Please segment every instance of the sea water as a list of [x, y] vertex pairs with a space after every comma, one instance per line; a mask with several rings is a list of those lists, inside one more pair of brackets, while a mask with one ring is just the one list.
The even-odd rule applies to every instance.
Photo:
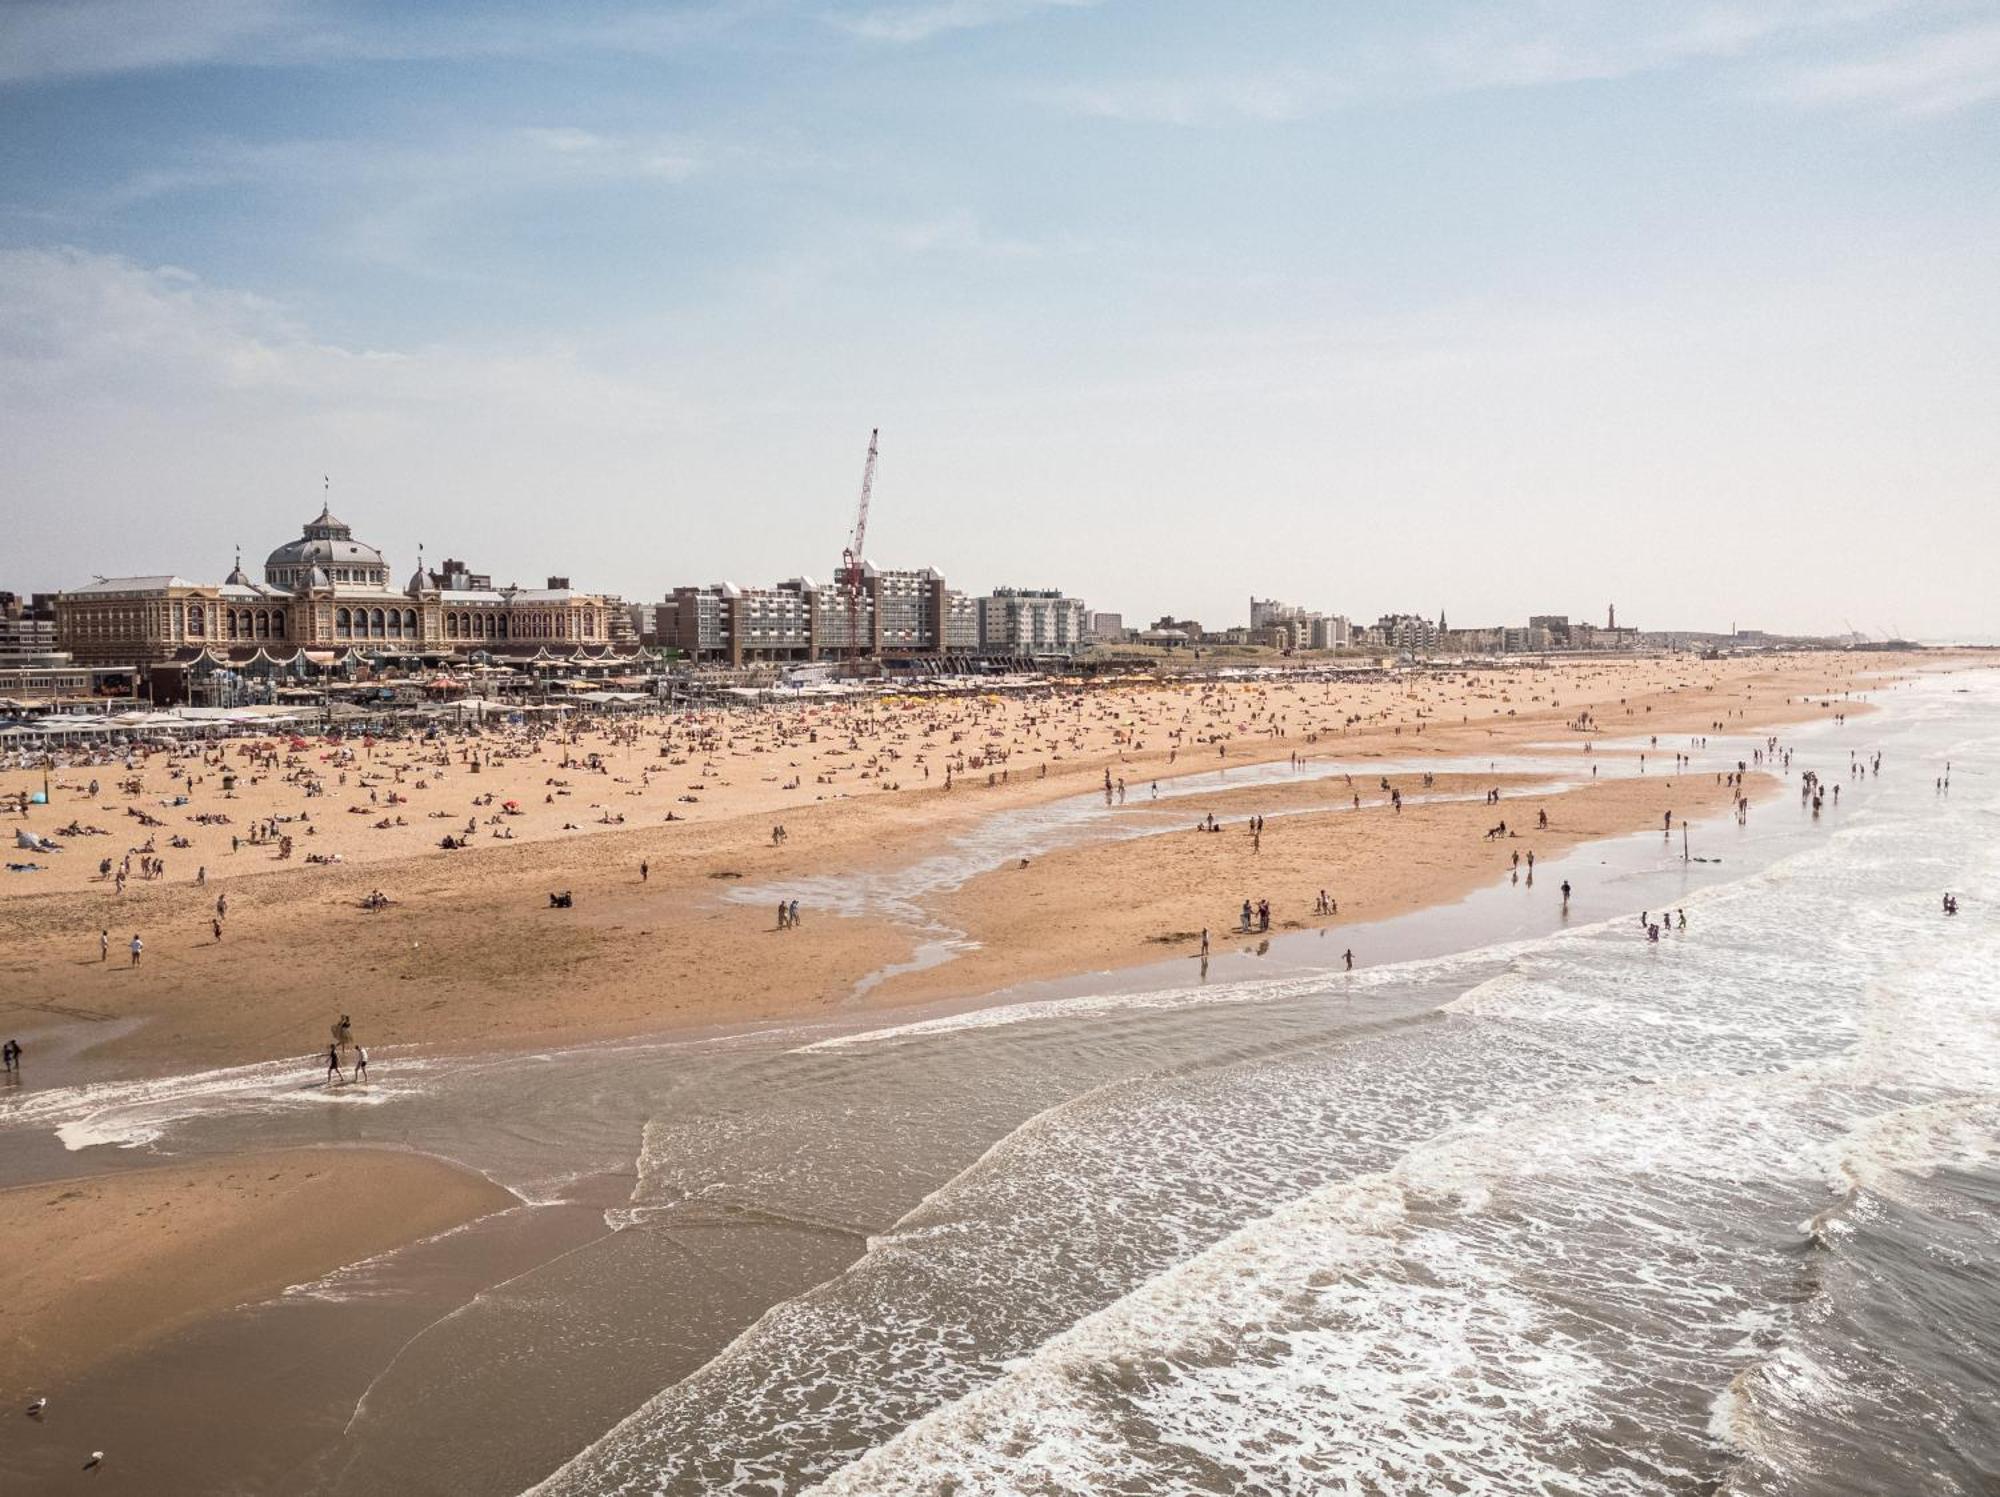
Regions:
[[[1346, 999], [1336, 978], [1298, 995], [1251, 994], [1234, 1013], [1214, 1004], [1211, 1054], [1097, 1087], [1035, 1114], [895, 1225], [845, 1275], [767, 1315], [696, 1376], [667, 1389], [542, 1486], [549, 1493], [814, 1490], [830, 1493], [1301, 1492], [1983, 1492], [2000, 1479], [2000, 886], [2000, 700], [1990, 679], [1918, 686], [1862, 736], [1886, 755], [1884, 774], [1853, 779], [1838, 735], [1802, 753], [1847, 800], [1770, 867], [1686, 898], [1687, 928], [1648, 942], [1636, 913], [1397, 974], [1413, 987], [1460, 989], [1435, 1012], [1362, 1033], [1285, 1032], [1281, 1010]], [[972, 1016], [839, 1041], [842, 1050], [972, 1043], [997, 1021]], [[1052, 1004], [1003, 1018], [1030, 1031], [1104, 1019], [1102, 1006]]]

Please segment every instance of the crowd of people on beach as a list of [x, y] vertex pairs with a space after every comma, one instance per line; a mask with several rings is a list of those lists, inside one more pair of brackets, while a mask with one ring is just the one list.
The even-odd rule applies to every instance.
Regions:
[[[304, 861], [325, 876], [350, 858], [378, 856], [370, 834], [383, 833], [386, 856], [413, 856], [420, 846], [389, 839], [396, 829], [439, 819], [452, 824], [432, 846], [461, 851], [487, 841], [641, 825], [647, 805], [662, 824], [746, 804], [777, 806], [934, 784], [1006, 786], [1024, 759], [1040, 779], [1069, 759], [1106, 759], [1097, 777], [1105, 805], [1124, 815], [1130, 762], [1177, 763], [1185, 750], [1208, 749], [1227, 761], [1232, 743], [1281, 742], [1294, 770], [1356, 730], [1419, 734], [1440, 723], [1445, 702], [1491, 697], [1495, 716], [1535, 702], [1554, 705], [1558, 677], [1530, 671], [1489, 680], [1445, 674], [1377, 687], [1308, 680], [1197, 680], [1139, 691], [1048, 686], [1022, 693], [646, 711], [621, 719], [526, 721], [389, 733], [298, 735], [79, 749], [40, 756], [34, 767], [46, 789], [14, 791], [5, 802], [21, 818], [68, 815], [56, 837], [35, 830], [37, 854], [61, 852], [64, 839], [110, 836], [77, 809], [120, 810], [147, 835], [121, 854], [94, 860], [111, 899], [125, 897], [128, 882], [206, 886], [214, 874], [240, 879], [245, 851], [264, 852], [263, 868], [289, 860], [295, 836], [322, 844]], [[1792, 754], [1773, 734], [1717, 780], [1732, 789], [1737, 821], [1747, 818], [1750, 772], [1790, 769]], [[1841, 787], [1811, 770], [1801, 778], [1801, 800], [1814, 816], [1840, 804]], [[1585, 754], [1618, 725], [1606, 703], [1573, 718]], [[1241, 901], [1240, 933], [1269, 934], [1274, 915], [1269, 895]], [[314, 819], [313, 804], [335, 794], [346, 800], [354, 829]], [[199, 914], [208, 945], [225, 940], [227, 895]], [[1407, 785], [1376, 775], [1389, 815], [1405, 810]], [[1243, 818], [1250, 854], [1261, 854], [1268, 820], [1261, 810]], [[1536, 850], [1511, 851], [1511, 878], [1534, 884]], [[1691, 773], [1706, 734], [1671, 752], [1676, 774]], [[1311, 907], [1316, 922], [1343, 919], [1340, 904], [1322, 887]], [[1849, 779], [1880, 774], [1880, 754], [1851, 757]], [[377, 886], [350, 901], [373, 913], [395, 902]], [[800, 927], [800, 902], [779, 900], [778, 930]], [[140, 967], [147, 943], [136, 930], [125, 944], [130, 968]], [[1515, 843], [1523, 833], [1500, 819], [1485, 836]], [[773, 849], [791, 840], [785, 820], [768, 822]], [[551, 892], [550, 907], [574, 908], [573, 890]], [[1197, 830], [1220, 834], [1225, 823], [1210, 811]], [[99, 962], [109, 960], [110, 928], [99, 931]], [[1356, 811], [1363, 803], [1350, 772], [1345, 793]], [[1435, 772], [1419, 771], [1422, 792], [1434, 790]], [[1490, 807], [1504, 798], [1497, 784], [1483, 792]], [[1677, 815], [1669, 809], [1661, 825], [1671, 838]], [[638, 860], [640, 883], [650, 880], [651, 862]], [[569, 808], [588, 799], [588, 817]]]

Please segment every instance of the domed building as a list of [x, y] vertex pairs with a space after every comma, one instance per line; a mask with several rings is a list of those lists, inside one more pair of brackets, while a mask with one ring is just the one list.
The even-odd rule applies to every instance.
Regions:
[[172, 575], [104, 578], [56, 597], [58, 643], [83, 663], [150, 664], [216, 651], [237, 655], [351, 650], [367, 658], [436, 657], [481, 653], [528, 657], [602, 650], [617, 638], [622, 605], [616, 599], [573, 591], [565, 578], [550, 577], [545, 588], [496, 587], [455, 560], [432, 572], [420, 559], [407, 587], [396, 590], [387, 558], [324, 507], [299, 535], [268, 554], [261, 583], [245, 574], [240, 554], [223, 584], [200, 584]]
[[314, 584], [313, 572], [316, 567], [324, 580], [316, 585], [351, 585], [387, 588], [391, 579], [388, 566], [380, 550], [353, 539], [351, 527], [332, 516], [325, 504], [317, 518], [305, 524], [301, 537], [275, 549], [265, 563], [265, 581], [270, 586], [292, 592]]

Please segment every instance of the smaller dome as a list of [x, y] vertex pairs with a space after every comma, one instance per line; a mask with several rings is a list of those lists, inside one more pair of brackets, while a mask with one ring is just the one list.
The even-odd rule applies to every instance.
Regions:
[[323, 568], [315, 563], [311, 568], [306, 581], [306, 586], [313, 589], [326, 588], [331, 586], [329, 579]]

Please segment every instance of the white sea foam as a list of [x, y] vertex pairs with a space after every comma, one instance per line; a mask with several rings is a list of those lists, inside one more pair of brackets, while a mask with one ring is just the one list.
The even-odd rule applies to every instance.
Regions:
[[52, 1088], [0, 1102], [0, 1127], [50, 1128], [70, 1151], [96, 1146], [141, 1147], [157, 1141], [174, 1124], [191, 1117], [233, 1111], [379, 1106], [419, 1085], [437, 1061], [385, 1052], [378, 1056], [381, 1079], [359, 1085], [325, 1086], [322, 1055], [170, 1076]]

